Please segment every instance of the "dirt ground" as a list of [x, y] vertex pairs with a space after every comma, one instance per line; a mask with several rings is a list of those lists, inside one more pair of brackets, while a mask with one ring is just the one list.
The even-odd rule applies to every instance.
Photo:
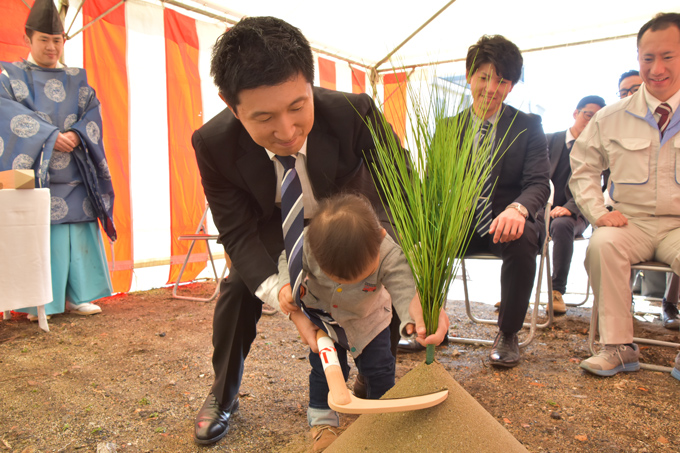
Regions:
[[[0, 324], [0, 451], [25, 452], [197, 452], [207, 450], [231, 452], [304, 452], [308, 446], [306, 416], [308, 360], [306, 346], [301, 343], [292, 324], [281, 315], [261, 318], [257, 339], [246, 362], [239, 413], [233, 419], [229, 434], [215, 446], [201, 448], [193, 443], [193, 421], [213, 381], [211, 361], [211, 327], [214, 304], [173, 299], [169, 288], [113, 297], [102, 302], [103, 314], [91, 317], [66, 314], [53, 317], [47, 334], [20, 314]], [[568, 315], [558, 318], [550, 329], [539, 331], [533, 343], [523, 351], [523, 363], [514, 369], [499, 371], [488, 366], [488, 347], [453, 345], [437, 348], [437, 358], [447, 371], [531, 452], [680, 452], [679, 382], [665, 373], [644, 371], [604, 379], [586, 374], [577, 365], [588, 356], [587, 339], [590, 309], [570, 308]], [[470, 323], [460, 302], [448, 303], [452, 334], [492, 337], [496, 328]], [[643, 361], [670, 366], [677, 352], [672, 348], [642, 347]], [[676, 342], [680, 335], [667, 331], [657, 322], [636, 324], [636, 334]], [[398, 355], [397, 379], [424, 360], [424, 352]], [[211, 283], [191, 284], [187, 290], [200, 295], [211, 294]], [[482, 315], [493, 316], [493, 309], [488, 305], [474, 304]], [[357, 416], [342, 416], [344, 426], [348, 426]], [[421, 451], [428, 451], [427, 439]]]

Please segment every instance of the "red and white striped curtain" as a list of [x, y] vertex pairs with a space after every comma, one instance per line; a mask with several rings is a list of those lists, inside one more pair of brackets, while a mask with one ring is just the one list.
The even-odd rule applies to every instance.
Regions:
[[[115, 292], [123, 292], [174, 283], [188, 250], [188, 242], [176, 240], [179, 235], [195, 232], [203, 212], [205, 200], [190, 138], [192, 132], [225, 108], [209, 75], [210, 57], [213, 43], [225, 29], [225, 23], [211, 22], [197, 15], [137, 0], [86, 0], [80, 15], [74, 15], [82, 1], [71, 0], [65, 26], [67, 31], [73, 16], [75, 20], [70, 35], [83, 26], [88, 26], [65, 45], [65, 63], [70, 66], [82, 66], [87, 70], [89, 82], [95, 90], [102, 104], [104, 141], [116, 195], [114, 218], [118, 232], [118, 241], [107, 249]], [[24, 1], [30, 5], [35, 0], [3, 0], [3, 12], [0, 16], [0, 61], [15, 61], [28, 55], [29, 49], [23, 43], [24, 25], [29, 11]], [[336, 90], [358, 93], [367, 91], [366, 71], [330, 57], [315, 55], [317, 62], [316, 85]], [[403, 135], [405, 81], [386, 78], [384, 88], [385, 107], [393, 127]], [[197, 243], [191, 255], [192, 261], [183, 274], [183, 281], [192, 281], [206, 267], [207, 251], [204, 245]], [[214, 244], [214, 251], [219, 253], [222, 247]]]

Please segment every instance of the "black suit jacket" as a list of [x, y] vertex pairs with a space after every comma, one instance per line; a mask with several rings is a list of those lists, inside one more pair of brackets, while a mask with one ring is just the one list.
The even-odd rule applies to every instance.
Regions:
[[[251, 292], [255, 291], [267, 277], [278, 272], [276, 259], [283, 248], [283, 238], [280, 209], [275, 206], [276, 182], [275, 167], [263, 147], [257, 145], [228, 108], [193, 133], [192, 140], [205, 193], [222, 243], [234, 266]], [[388, 218], [371, 177], [374, 143], [365, 121], [375, 122], [379, 116], [371, 99], [367, 95], [342, 93], [313, 87], [315, 119], [307, 142], [307, 171], [315, 197], [321, 199], [342, 191], [360, 192], [370, 199], [383, 223], [388, 222]]]
[[[585, 220], [577, 206], [568, 185], [571, 173], [571, 169], [567, 172], [561, 171], [557, 173], [558, 165], [564, 153], [571, 153], [567, 147], [566, 142], [566, 130], [546, 135], [548, 143], [550, 164], [550, 177], [553, 183], [555, 192], [561, 191], [567, 201], [561, 205], [571, 212], [573, 217], [581, 217]], [[563, 178], [566, 173], [567, 177]]]
[[[491, 196], [492, 208], [494, 218], [503, 212], [510, 203], [519, 202], [529, 211], [530, 221], [536, 221], [536, 214], [543, 211], [550, 194], [549, 179], [549, 164], [546, 138], [542, 128], [540, 116], [522, 112], [503, 103], [495, 129], [494, 144], [497, 151], [494, 157], [491, 177], [497, 180]], [[470, 108], [463, 113], [470, 115]]]

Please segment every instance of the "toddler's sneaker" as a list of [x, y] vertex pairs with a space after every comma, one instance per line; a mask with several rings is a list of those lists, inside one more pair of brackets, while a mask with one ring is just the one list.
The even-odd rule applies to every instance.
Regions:
[[310, 450], [311, 453], [318, 453], [322, 452], [329, 447], [331, 443], [337, 439], [338, 435], [338, 428], [328, 425], [316, 425], [311, 428], [310, 432], [313, 442], [313, 444]]

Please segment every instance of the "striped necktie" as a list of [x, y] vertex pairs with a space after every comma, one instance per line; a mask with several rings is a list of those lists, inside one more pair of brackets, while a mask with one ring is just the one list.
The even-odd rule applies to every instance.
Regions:
[[284, 170], [281, 186], [281, 205], [283, 234], [293, 297], [297, 305], [300, 306], [300, 287], [302, 276], [302, 257], [304, 221], [304, 212], [301, 183], [295, 168], [296, 157], [290, 156], [275, 156], [283, 166]]
[[670, 121], [670, 116], [671, 110], [670, 105], [666, 103], [662, 103], [656, 108], [655, 113], [660, 115], [658, 122], [659, 132], [660, 130], [661, 137], [663, 137], [665, 131]]
[[334, 333], [333, 337], [337, 338], [337, 342], [347, 349], [351, 351], [346, 333], [333, 319], [330, 314], [320, 309], [308, 308], [301, 299], [300, 289], [303, 273], [302, 259], [304, 232], [304, 214], [303, 197], [300, 180], [295, 167], [296, 158], [292, 156], [275, 156], [283, 166], [284, 170], [281, 186], [281, 200], [282, 222], [285, 249], [288, 260], [288, 267], [293, 297], [296, 303], [313, 323], [329, 334]]
[[[493, 181], [490, 173], [489, 176], [485, 181], [477, 203], [475, 218], [478, 222], [475, 231], [482, 237], [488, 234], [491, 223], [493, 219], [490, 197], [492, 191]], [[484, 121], [479, 131], [478, 148], [483, 144], [490, 125], [489, 121]], [[489, 166], [492, 162], [493, 152], [489, 152], [487, 163]]]

